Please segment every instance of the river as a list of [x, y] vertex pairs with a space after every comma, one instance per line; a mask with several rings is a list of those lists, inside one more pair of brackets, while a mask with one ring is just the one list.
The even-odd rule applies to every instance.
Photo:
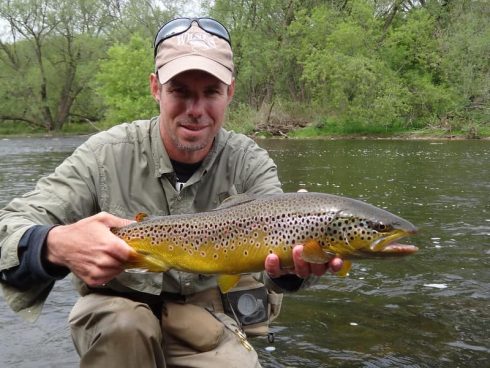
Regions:
[[[486, 367], [490, 362], [490, 141], [404, 141], [382, 140], [276, 140], [258, 140], [260, 145], [266, 148], [277, 163], [285, 191], [295, 191], [300, 188], [358, 198], [398, 214], [416, 224], [420, 232], [408, 241], [421, 249], [415, 256], [394, 260], [357, 260], [347, 278], [327, 275], [313, 288], [286, 296], [281, 315], [274, 324], [275, 340], [272, 344], [261, 338], [252, 340], [265, 367]], [[77, 297], [68, 278], [57, 283], [38, 321], [33, 324], [25, 322], [13, 313], [0, 297], [0, 367], [74, 367], [78, 365], [78, 358], [72, 346], [66, 321], [70, 309]], [[64, 138], [0, 139], [0, 207], [12, 198], [32, 189], [39, 177], [48, 173], [83, 141], [83, 137]]]

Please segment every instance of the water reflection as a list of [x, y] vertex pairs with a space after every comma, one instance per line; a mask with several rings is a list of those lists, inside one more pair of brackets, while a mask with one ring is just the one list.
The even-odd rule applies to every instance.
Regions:
[[[277, 163], [285, 191], [295, 191], [299, 188], [359, 198], [398, 214], [420, 227], [420, 234], [410, 240], [422, 248], [418, 254], [409, 258], [386, 261], [367, 260], [355, 262], [348, 278], [325, 277], [313, 288], [287, 297], [281, 316], [275, 324], [276, 338], [274, 351], [265, 351], [270, 344], [264, 339], [254, 340], [266, 367], [431, 367], [446, 366], [476, 367], [485, 366], [490, 359], [490, 316], [488, 310], [490, 295], [490, 202], [488, 198], [490, 191], [490, 142], [320, 141], [263, 140], [258, 143], [270, 151]], [[31, 325], [21, 321], [0, 301], [0, 367], [77, 366], [77, 361], [66, 326], [66, 317], [76, 298], [68, 279], [57, 284], [38, 323]], [[32, 189], [38, 178], [51, 170], [83, 140], [79, 138], [57, 139], [25, 139], [0, 141], [0, 205], [4, 205], [8, 199]], [[49, 343], [41, 346], [47, 338]]]

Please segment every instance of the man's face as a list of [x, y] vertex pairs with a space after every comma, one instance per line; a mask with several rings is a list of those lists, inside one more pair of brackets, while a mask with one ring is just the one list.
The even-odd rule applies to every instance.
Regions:
[[231, 101], [235, 85], [228, 86], [212, 75], [198, 70], [192, 70], [177, 75], [164, 85], [160, 85], [156, 76], [152, 73], [151, 80], [151, 87], [154, 98], [159, 102], [160, 110], [160, 127], [162, 140], [170, 158], [180, 162], [193, 163], [204, 159], [211, 147], [214, 139], [223, 124], [226, 108]]

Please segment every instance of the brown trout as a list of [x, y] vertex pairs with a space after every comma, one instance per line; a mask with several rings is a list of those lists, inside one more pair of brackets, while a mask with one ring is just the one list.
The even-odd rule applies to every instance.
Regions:
[[218, 274], [218, 284], [224, 293], [237, 283], [241, 274], [264, 270], [264, 262], [268, 254], [275, 253], [279, 258], [283, 268], [293, 267], [292, 248], [299, 243], [304, 245], [302, 257], [306, 262], [325, 263], [337, 255], [344, 260], [343, 274], [352, 266], [348, 259], [360, 257], [407, 255], [417, 251], [418, 247], [394, 243], [399, 239], [416, 233], [416, 228], [411, 223], [389, 212], [358, 200], [327, 194], [311, 193], [288, 193], [258, 197], [241, 196], [226, 201], [216, 210], [193, 214], [156, 217], [111, 230], [118, 236], [128, 243], [135, 251], [133, 259], [126, 267], [142, 269], [153, 272], [164, 272], [170, 269], [203, 274]]

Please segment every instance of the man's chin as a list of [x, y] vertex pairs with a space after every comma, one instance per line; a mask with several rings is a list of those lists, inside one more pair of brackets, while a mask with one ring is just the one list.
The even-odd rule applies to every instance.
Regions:
[[207, 148], [209, 145], [208, 141], [204, 140], [189, 140], [179, 139], [177, 143], [177, 148], [180, 150], [188, 152], [193, 152], [200, 151]]

